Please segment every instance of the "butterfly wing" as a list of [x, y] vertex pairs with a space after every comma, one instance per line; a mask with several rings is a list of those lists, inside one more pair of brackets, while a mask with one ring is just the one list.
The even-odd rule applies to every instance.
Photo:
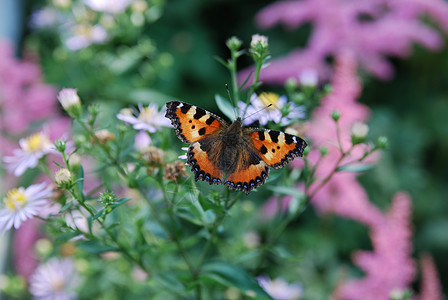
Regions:
[[303, 156], [303, 152], [307, 144], [302, 138], [278, 131], [258, 128], [248, 128], [244, 130], [249, 136], [251, 141], [259, 156], [272, 168], [280, 168], [284, 166], [295, 158]]
[[228, 124], [219, 117], [199, 107], [179, 101], [174, 101], [166, 103], [166, 117], [170, 119], [173, 126], [179, 139], [186, 143], [193, 143], [213, 133], [221, 128], [228, 127]]
[[187, 155], [187, 162], [194, 174], [196, 181], [200, 179], [208, 182], [211, 184], [221, 184], [223, 175], [221, 170], [216, 165], [216, 158], [214, 154], [219, 153], [216, 142], [218, 142], [217, 135], [222, 129], [228, 127], [227, 123], [219, 117], [199, 107], [179, 101], [173, 101], [166, 104], [167, 108], [166, 117], [170, 119], [173, 126], [179, 139], [186, 143], [191, 143]]

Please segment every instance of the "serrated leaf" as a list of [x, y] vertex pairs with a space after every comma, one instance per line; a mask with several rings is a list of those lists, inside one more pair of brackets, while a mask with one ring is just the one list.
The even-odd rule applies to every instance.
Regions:
[[221, 112], [225, 115], [231, 120], [233, 120], [235, 117], [235, 113], [233, 105], [227, 100], [218, 94], [215, 94], [215, 100], [217, 105]]
[[237, 288], [246, 294], [249, 293], [253, 293], [257, 296], [263, 299], [272, 299], [260, 286], [256, 280], [250, 276], [241, 268], [235, 265], [229, 263], [216, 261], [214, 262], [210, 262], [204, 265], [201, 272], [200, 278], [205, 279], [209, 279], [219, 283], [225, 286], [233, 287]]

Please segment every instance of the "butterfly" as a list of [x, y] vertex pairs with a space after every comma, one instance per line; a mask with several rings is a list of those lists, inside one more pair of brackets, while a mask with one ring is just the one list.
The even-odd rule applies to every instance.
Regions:
[[178, 137], [182, 142], [190, 143], [187, 154], [187, 162], [195, 176], [196, 182], [200, 179], [211, 184], [223, 184], [231, 189], [243, 191], [249, 194], [251, 190], [263, 184], [268, 176], [270, 168], [281, 168], [296, 157], [303, 156], [303, 152], [307, 144], [302, 138], [278, 131], [258, 128], [243, 128], [241, 118], [237, 118], [233, 123], [229, 124], [218, 116], [199, 107], [179, 101], [171, 101], [166, 104], [166, 117], [170, 119]]

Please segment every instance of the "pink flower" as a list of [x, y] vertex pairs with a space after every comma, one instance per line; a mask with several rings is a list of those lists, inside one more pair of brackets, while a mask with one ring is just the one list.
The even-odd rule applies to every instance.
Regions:
[[352, 279], [341, 283], [335, 292], [337, 299], [356, 300], [354, 299], [377, 300], [389, 300], [390, 294], [393, 290], [404, 290], [408, 288], [414, 277], [415, 273], [415, 269], [414, 262], [411, 258], [412, 248], [410, 223], [411, 213], [411, 200], [407, 194], [399, 193], [394, 197], [392, 206], [387, 214], [383, 215], [382, 221], [370, 226], [370, 235], [373, 246], [373, 251], [358, 251], [353, 258], [355, 264], [359, 266], [366, 275], [362, 278], [358, 279]]
[[[441, 48], [443, 41], [439, 33], [420, 20], [421, 16], [426, 15], [431, 17], [442, 26], [443, 30], [448, 33], [448, 4], [441, 0], [382, 0], [360, 1], [332, 0], [303, 0], [299, 1], [278, 1], [262, 9], [255, 18], [261, 28], [268, 28], [278, 24], [283, 24], [289, 29], [294, 29], [306, 23], [311, 23], [314, 28], [305, 48], [293, 51], [285, 57], [274, 60], [261, 73], [260, 80], [264, 82], [282, 83], [289, 77], [297, 78], [298, 73], [309, 67], [318, 71], [321, 79], [328, 78], [329, 65], [325, 62], [328, 56], [336, 56], [342, 51], [349, 51], [354, 54], [357, 64], [373, 75], [382, 79], [389, 79], [393, 74], [392, 65], [388, 62], [387, 57], [392, 56], [404, 57], [410, 54], [414, 42], [433, 50]], [[251, 70], [247, 70], [240, 74], [242, 80]]]
[[421, 290], [419, 300], [443, 300], [442, 288], [440, 280], [438, 276], [436, 267], [432, 258], [429, 254], [423, 254], [420, 260], [422, 277]]

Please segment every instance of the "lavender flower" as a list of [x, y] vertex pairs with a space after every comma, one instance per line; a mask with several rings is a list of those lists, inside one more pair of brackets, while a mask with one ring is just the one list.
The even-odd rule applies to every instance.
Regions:
[[139, 105], [139, 112], [134, 114], [125, 113], [121, 112], [122, 113], [117, 114], [117, 118], [127, 123], [132, 125], [134, 129], [139, 130], [145, 130], [151, 133], [158, 131], [163, 126], [168, 127], [172, 127], [170, 122], [165, 116], [164, 108], [159, 112], [156, 104], [151, 104], [147, 107], [143, 107], [140, 103]]
[[30, 279], [29, 291], [37, 300], [71, 300], [78, 299], [75, 290], [80, 284], [78, 271], [77, 273], [72, 259], [68, 258], [62, 259], [52, 258], [45, 263], [39, 265]]
[[41, 210], [49, 205], [49, 200], [53, 194], [53, 189], [45, 183], [34, 185], [32, 185], [25, 189], [24, 187], [15, 188], [9, 191], [4, 199], [4, 208], [0, 210], [0, 231], [10, 230], [14, 225], [14, 229], [18, 229], [22, 223], [28, 219], [30, 219], [39, 214]]

